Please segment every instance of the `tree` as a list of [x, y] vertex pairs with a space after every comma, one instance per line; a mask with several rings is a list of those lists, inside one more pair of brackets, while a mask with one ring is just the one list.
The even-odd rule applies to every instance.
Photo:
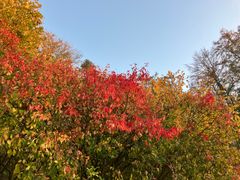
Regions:
[[1, 0], [0, 3], [0, 17], [1, 21], [4, 21], [9, 27], [17, 36], [17, 37], [21, 39], [21, 41], [20, 46], [25, 49], [26, 49], [25, 53], [36, 54], [39, 47], [41, 41], [41, 37], [43, 32], [42, 23], [42, 16], [39, 10], [41, 6], [37, 0]]
[[173, 126], [166, 128], [162, 126], [162, 119], [155, 117], [150, 105], [144, 84], [149, 80], [149, 74], [143, 69], [139, 70], [135, 68], [124, 74], [110, 73], [106, 70], [102, 71], [93, 66], [79, 70], [73, 66], [70, 60], [43, 61], [37, 58], [30, 58], [18, 45], [21, 41], [7, 29], [0, 25], [0, 47], [4, 47], [0, 62], [1, 83], [0, 106], [0, 133], [1, 137], [0, 142], [0, 174], [12, 178], [24, 179], [26, 177], [36, 178], [70, 177], [89, 178], [98, 176], [109, 177], [130, 177], [134, 173], [140, 177], [142, 176], [141, 172], [134, 163], [137, 158], [146, 138], [165, 139], [171, 139], [178, 136], [179, 132], [177, 128]]
[[[107, 69], [101, 70], [86, 59], [81, 69], [73, 65], [74, 54], [68, 45], [51, 34], [45, 34], [45, 41], [39, 43], [40, 47], [33, 41], [37, 48], [30, 46], [31, 42], [19, 36], [13, 27], [5, 21], [0, 21], [0, 134], [0, 178], [17, 179], [138, 179], [216, 179], [223, 178], [230, 179], [234, 177], [236, 173], [235, 167], [239, 164], [239, 151], [233, 143], [238, 138], [239, 120], [233, 117], [232, 111], [221, 98], [216, 96], [208, 89], [202, 88], [183, 91], [184, 79], [181, 73], [176, 75], [170, 72], [165, 77], [151, 77], [145, 68], [139, 69], [135, 67], [125, 73], [111, 72]], [[26, 49], [23, 45], [24, 44], [31, 49]], [[38, 53], [34, 54], [35, 49]]]
[[88, 59], [85, 59], [81, 65], [81, 67], [82, 69], [92, 67], [90, 66], [94, 66], [94, 64], [92, 63], [93, 62]]
[[67, 59], [72, 61], [76, 63], [80, 60], [81, 55], [71, 48], [71, 46], [66, 42], [58, 38], [53, 34], [48, 32], [44, 32], [43, 36], [43, 40], [40, 47], [39, 52], [40, 50], [40, 56], [42, 56], [46, 61], [52, 60]]
[[161, 176], [157, 179], [167, 179], [172, 177], [176, 179], [218, 179], [223, 177], [227, 179], [232, 177], [236, 174], [235, 167], [240, 162], [238, 149], [232, 145], [238, 138], [238, 134], [239, 120], [232, 117], [234, 113], [231, 110], [224, 102], [221, 98], [217, 97], [206, 89], [191, 89], [188, 91], [183, 91], [184, 81], [184, 76], [180, 73], [174, 74], [170, 72], [166, 76], [157, 78], [152, 80], [150, 88], [154, 95], [151, 99], [153, 108], [155, 112], [158, 112], [158, 116], [165, 118], [164, 124], [167, 126], [174, 124], [182, 131], [179, 136], [171, 141], [161, 141], [158, 143], [152, 145], [152, 149], [155, 149], [156, 157], [161, 157], [161, 163], [158, 167], [160, 168]]
[[240, 46], [240, 32], [222, 30], [220, 39], [214, 43], [213, 47], [209, 50], [204, 49], [199, 53], [194, 56], [194, 61], [192, 65], [188, 66], [190, 70], [191, 74], [191, 78], [193, 85], [198, 86], [206, 86], [218, 95], [225, 97], [226, 101], [229, 105], [234, 105], [235, 110], [239, 112], [240, 106], [239, 107], [240, 89], [240, 50], [239, 52]]

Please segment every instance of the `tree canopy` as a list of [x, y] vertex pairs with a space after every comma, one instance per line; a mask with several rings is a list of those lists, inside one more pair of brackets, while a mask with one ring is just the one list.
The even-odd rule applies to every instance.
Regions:
[[[0, 179], [234, 179], [238, 178], [240, 159], [238, 146], [239, 134], [239, 115], [237, 111], [239, 107], [238, 38], [238, 32], [223, 32], [221, 38], [214, 45], [213, 51], [204, 50], [196, 56], [192, 69], [194, 81], [197, 86], [184, 91], [185, 81], [183, 72], [174, 73], [170, 71], [164, 76], [151, 76], [145, 67], [138, 69], [135, 65], [128, 71], [124, 73], [117, 73], [108, 69], [102, 69], [87, 59], [80, 68], [72, 63], [77, 57], [70, 45], [50, 34], [43, 31], [41, 21], [42, 16], [37, 9], [41, 6], [37, 1], [23, 1], [11, 0], [1, 2], [0, 25], [0, 125]], [[22, 25], [19, 21], [27, 19]]]

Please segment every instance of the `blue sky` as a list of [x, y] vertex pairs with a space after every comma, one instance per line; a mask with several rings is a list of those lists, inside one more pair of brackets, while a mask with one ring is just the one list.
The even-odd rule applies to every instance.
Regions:
[[46, 30], [55, 34], [60, 38], [68, 42], [83, 55], [83, 59], [89, 59], [101, 67], [105, 67], [109, 63], [112, 70], [119, 72], [124, 72], [130, 68], [130, 65], [135, 63], [140, 67], [147, 63], [149, 71], [153, 73], [165, 74], [168, 70], [175, 71], [179, 69], [186, 70], [185, 64], [191, 63], [194, 53], [205, 47], [206, 48], [211, 47], [213, 41], [217, 40], [220, 36], [219, 32], [223, 28], [232, 30], [236, 30], [238, 25], [240, 25], [240, 0], [49, 0], [40, 0], [42, 7], [41, 11], [44, 16], [44, 26]]

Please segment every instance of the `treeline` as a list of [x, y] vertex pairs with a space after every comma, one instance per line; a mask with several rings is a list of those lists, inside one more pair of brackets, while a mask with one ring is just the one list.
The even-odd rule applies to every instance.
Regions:
[[0, 5], [0, 136], [0, 179], [225, 179], [238, 178], [240, 162], [239, 148], [240, 74], [240, 32], [222, 31], [220, 39], [213, 46], [212, 50], [203, 50], [194, 57], [194, 63], [189, 66], [192, 75], [190, 88], [184, 92], [184, 72], [170, 73], [164, 76], [151, 76], [145, 68], [138, 69], [135, 65], [130, 71], [123, 73], [111, 72], [107, 69], [102, 70], [88, 60], [78, 66], [76, 64], [82, 57], [65, 42], [59, 39], [55, 35], [45, 31], [42, 26], [42, 16], [39, 11], [40, 5], [38, 1], [28, 0], [1, 0]]

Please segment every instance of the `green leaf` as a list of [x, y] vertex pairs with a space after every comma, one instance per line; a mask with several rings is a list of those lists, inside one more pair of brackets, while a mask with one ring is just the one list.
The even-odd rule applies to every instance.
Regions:
[[20, 172], [20, 165], [18, 164], [17, 163], [14, 170], [14, 174], [19, 174]]
[[12, 150], [10, 148], [7, 152], [8, 156], [11, 156], [12, 154]]
[[2, 51], [0, 51], [0, 58], [4, 56], [4, 52]]

